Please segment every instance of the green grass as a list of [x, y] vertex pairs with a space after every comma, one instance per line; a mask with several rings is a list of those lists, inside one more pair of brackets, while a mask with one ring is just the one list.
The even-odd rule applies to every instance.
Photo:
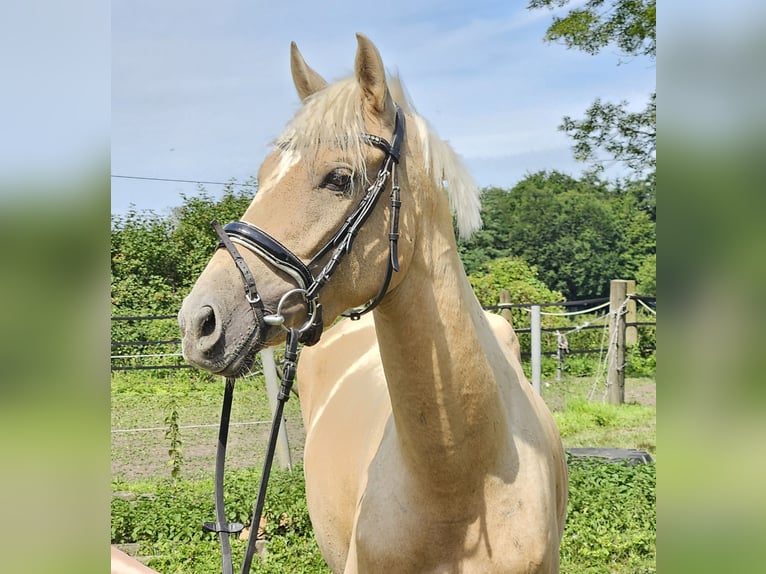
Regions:
[[637, 404], [628, 404], [619, 406], [580, 399], [576, 399], [568, 402], [563, 412], [553, 413], [564, 443], [568, 447], [607, 446], [623, 448], [636, 448], [656, 454], [656, 444], [655, 409]]
[[622, 405], [612, 405], [603, 400], [602, 387], [593, 384], [593, 380], [589, 378], [571, 378], [559, 383], [552, 383], [543, 389], [543, 396], [551, 409], [565, 447], [601, 447], [634, 448], [656, 455], [656, 415], [654, 381], [646, 378], [626, 380], [626, 403]]

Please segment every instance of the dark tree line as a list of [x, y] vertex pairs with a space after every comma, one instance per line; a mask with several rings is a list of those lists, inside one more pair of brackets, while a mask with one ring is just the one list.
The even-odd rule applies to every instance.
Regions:
[[[511, 189], [486, 188], [482, 196], [482, 215], [485, 226], [470, 239], [459, 244], [461, 255], [468, 274], [475, 273], [490, 261], [503, 257], [520, 258], [537, 269], [539, 278], [550, 289], [561, 292], [569, 300], [608, 295], [610, 279], [623, 278], [654, 277], [653, 266], [656, 244], [654, 210], [645, 200], [646, 189], [643, 183], [611, 184], [602, 181], [592, 174], [579, 179], [554, 171], [531, 174]], [[653, 291], [654, 284], [645, 279], [640, 287]]]

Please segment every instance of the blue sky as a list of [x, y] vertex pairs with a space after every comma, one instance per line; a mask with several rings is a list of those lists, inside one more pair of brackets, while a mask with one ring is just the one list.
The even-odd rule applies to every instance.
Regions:
[[[541, 40], [552, 18], [550, 11], [527, 11], [525, 2], [504, 1], [398, 0], [376, 3], [345, 0], [320, 2], [223, 0], [215, 3], [184, 0], [116, 0], [112, 2], [112, 174], [203, 181], [245, 180], [256, 172], [270, 145], [299, 106], [289, 70], [289, 44], [295, 39], [308, 63], [330, 81], [351, 73], [358, 31], [367, 35], [377, 44], [388, 70], [399, 72], [418, 110], [461, 155], [479, 184], [511, 187], [528, 173], [547, 168], [578, 174], [584, 167], [572, 159], [569, 139], [556, 129], [564, 115], [579, 117], [596, 97], [612, 101], [627, 100], [634, 109], [642, 108], [655, 85], [655, 66], [650, 60], [638, 59], [621, 64], [614, 49], [592, 56]], [[181, 202], [179, 193], [195, 194], [197, 185], [112, 178], [112, 213], [124, 213], [131, 205], [163, 213]], [[220, 194], [221, 186], [205, 185], [211, 195]]]

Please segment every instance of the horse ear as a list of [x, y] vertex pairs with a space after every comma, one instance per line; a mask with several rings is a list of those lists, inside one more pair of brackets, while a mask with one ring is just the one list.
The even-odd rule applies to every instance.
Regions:
[[307, 65], [300, 52], [295, 42], [291, 42], [291, 71], [295, 87], [301, 100], [304, 100], [316, 92], [327, 86], [327, 82], [315, 71]]
[[364, 35], [357, 33], [358, 47], [355, 62], [355, 76], [362, 89], [367, 104], [378, 114], [382, 114], [387, 108], [391, 109], [389, 105], [391, 98], [387, 87], [385, 71], [381, 56], [373, 43]]

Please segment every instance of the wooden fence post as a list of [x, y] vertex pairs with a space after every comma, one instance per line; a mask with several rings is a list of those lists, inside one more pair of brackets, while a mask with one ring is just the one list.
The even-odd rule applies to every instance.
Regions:
[[610, 284], [610, 303], [609, 338], [607, 378], [607, 391], [609, 403], [614, 404], [624, 404], [625, 344], [625, 314], [627, 294], [627, 280], [612, 280]]
[[[638, 341], [638, 331], [636, 325], [626, 326], [625, 339], [626, 346], [635, 345]], [[626, 314], [626, 323], [635, 323], [637, 320], [636, 308], [637, 308], [635, 299], [630, 298], [627, 303]], [[636, 280], [626, 280], [627, 289], [626, 296], [636, 295]]]
[[[276, 366], [272, 348], [267, 348], [260, 351], [267, 393], [271, 410], [273, 416], [277, 408], [278, 402], [279, 383], [276, 371]], [[281, 468], [292, 471], [291, 458], [287, 433], [284, 419], [279, 430], [276, 448], [276, 453], [278, 462]]]
[[[511, 310], [508, 308], [504, 308], [500, 310], [500, 314], [513, 328], [513, 322]], [[504, 290], [500, 292], [499, 299], [499, 304], [510, 304], [511, 302], [510, 294], [508, 290]]]

